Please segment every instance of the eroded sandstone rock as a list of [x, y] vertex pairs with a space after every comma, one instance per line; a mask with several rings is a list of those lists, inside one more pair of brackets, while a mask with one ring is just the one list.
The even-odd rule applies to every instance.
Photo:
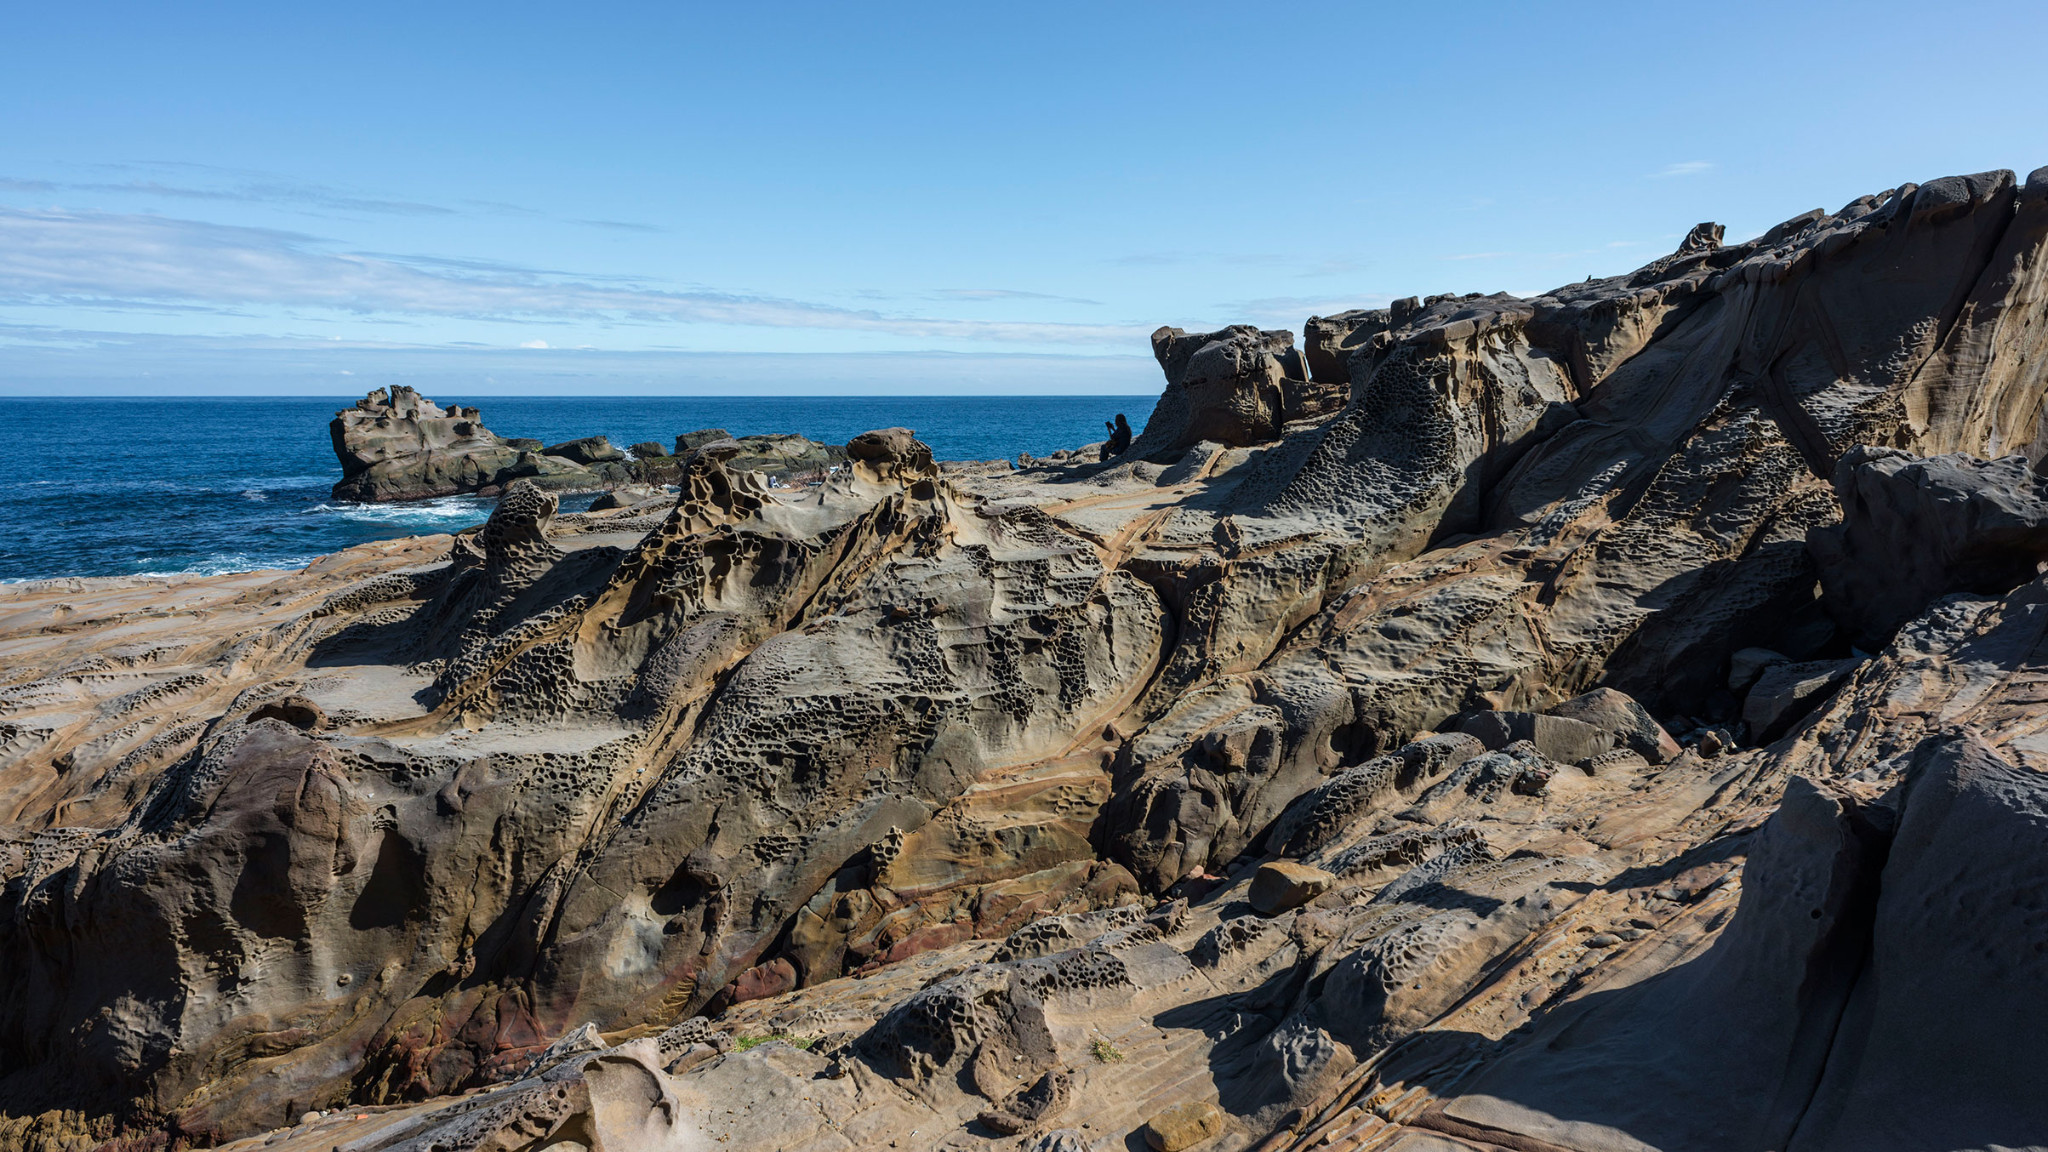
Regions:
[[1187, 333], [1179, 329], [1161, 328], [1152, 335], [1153, 352], [1167, 378], [1166, 390], [1126, 455], [1139, 459], [1171, 458], [1203, 440], [1235, 448], [1276, 439], [1286, 422], [1316, 417], [1336, 410], [1343, 403], [1342, 391], [1310, 382], [1291, 332], [1235, 326], [1211, 333]]
[[522, 450], [503, 441], [483, 427], [477, 408], [443, 409], [407, 386], [390, 390], [375, 389], [353, 407], [337, 413], [330, 426], [333, 447], [344, 471], [332, 494], [338, 499], [372, 502], [407, 500], [475, 491], [493, 483], [520, 459]]
[[[1835, 467], [1876, 468], [1875, 442], [1916, 455], [2039, 456], [2047, 178], [1994, 173], [1895, 189], [1728, 246], [1709, 228], [1642, 270], [1541, 295], [1411, 299], [1310, 343], [1343, 360], [1350, 387], [1329, 419], [1290, 423], [1288, 382], [1321, 383], [1274, 333], [1166, 334], [1159, 456], [947, 470], [905, 429], [856, 437], [841, 471], [808, 488], [774, 488], [719, 434], [663, 459], [674, 501], [560, 515], [532, 444], [480, 531], [352, 549], [291, 574], [0, 589], [9, 671], [0, 682], [0, 1093], [10, 1137], [270, 1138], [285, 1151], [379, 1146], [386, 1124], [517, 1148], [600, 1125], [658, 1147], [678, 1122], [717, 1147], [977, 1146], [983, 1112], [1125, 1140], [1175, 1105], [1214, 1100], [1214, 1147], [1325, 1148], [1356, 1138], [1599, 1147], [1785, 1146], [1791, 1117], [1814, 1147], [2020, 1141], [2034, 1118], [2009, 1076], [2028, 1015], [2024, 870], [1972, 860], [1969, 846], [2030, 860], [2044, 582], [2012, 568], [1994, 589], [1920, 592], [1891, 637], [1769, 746], [1672, 747], [1735, 726], [1737, 654], [1767, 644], [1794, 663], [1850, 657], [1808, 540], [1841, 518]], [[1263, 917], [1247, 905], [1254, 876], [1280, 858], [1335, 878], [1313, 901]], [[1961, 1046], [1910, 1052], [1930, 1013], [1958, 1022]], [[1904, 1085], [1924, 1077], [1949, 1099], [1917, 1130]], [[526, 1103], [466, 1128], [456, 1122], [516, 1089]], [[1442, 730], [1485, 713], [1486, 734]]]

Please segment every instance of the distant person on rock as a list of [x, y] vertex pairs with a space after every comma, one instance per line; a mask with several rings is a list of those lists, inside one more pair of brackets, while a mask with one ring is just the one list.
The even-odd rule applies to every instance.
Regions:
[[1109, 432], [1109, 437], [1100, 450], [1100, 461], [1106, 462], [1120, 455], [1128, 449], [1132, 440], [1132, 432], [1125, 415], [1118, 413], [1113, 422], [1106, 421], [1105, 426]]

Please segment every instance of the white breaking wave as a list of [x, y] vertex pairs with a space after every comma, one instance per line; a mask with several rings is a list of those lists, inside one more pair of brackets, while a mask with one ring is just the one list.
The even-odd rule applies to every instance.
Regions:
[[476, 497], [443, 497], [431, 500], [402, 504], [322, 503], [303, 510], [301, 515], [328, 515], [359, 523], [417, 527], [439, 530], [481, 522], [488, 518], [493, 502]]
[[140, 571], [128, 574], [137, 577], [215, 576], [257, 571], [302, 569], [323, 554], [295, 556], [258, 556], [247, 553], [217, 553], [178, 569]]

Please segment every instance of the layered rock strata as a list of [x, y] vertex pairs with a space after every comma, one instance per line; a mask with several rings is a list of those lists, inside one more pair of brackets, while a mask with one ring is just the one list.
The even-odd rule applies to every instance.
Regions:
[[[8, 803], [0, 849], [0, 1136], [76, 1148], [121, 1134], [295, 1149], [791, 1148], [1622, 1149], [2043, 1147], [2026, 1058], [2048, 1002], [2039, 967], [2048, 749], [2036, 715], [2048, 582], [2029, 571], [2048, 334], [2048, 172], [1946, 178], [1804, 215], [1736, 246], [1710, 226], [1643, 270], [1534, 297], [1439, 297], [1312, 323], [1306, 346], [1251, 328], [1154, 340], [1169, 387], [1139, 443], [1116, 461], [944, 470], [906, 429], [857, 437], [840, 472], [815, 488], [771, 489], [724, 436], [679, 446], [674, 495], [568, 516], [539, 485], [512, 483], [478, 532], [363, 546], [288, 575], [17, 585], [0, 594], [0, 794]], [[1288, 381], [1337, 388], [1336, 407], [1289, 405]], [[1881, 584], [1847, 575], [1876, 556], [1912, 578]]]

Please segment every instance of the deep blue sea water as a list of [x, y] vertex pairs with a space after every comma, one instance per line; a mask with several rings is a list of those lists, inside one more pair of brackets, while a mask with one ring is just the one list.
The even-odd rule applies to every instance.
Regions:
[[[303, 565], [316, 556], [364, 541], [459, 529], [487, 517], [491, 502], [462, 496], [404, 505], [353, 505], [330, 500], [328, 491], [340, 475], [326, 427], [334, 412], [355, 402], [350, 398], [0, 398], [0, 581], [80, 575], [234, 571]], [[898, 425], [913, 428], [940, 459], [998, 459], [1075, 447], [1103, 437], [1103, 421], [1121, 410], [1141, 429], [1154, 397], [481, 397], [435, 394], [437, 402], [480, 405], [485, 426], [502, 436], [530, 436], [550, 443], [600, 433], [622, 446], [651, 439], [669, 445], [680, 432], [719, 426], [737, 435], [788, 431], [839, 444], [865, 430]]]

